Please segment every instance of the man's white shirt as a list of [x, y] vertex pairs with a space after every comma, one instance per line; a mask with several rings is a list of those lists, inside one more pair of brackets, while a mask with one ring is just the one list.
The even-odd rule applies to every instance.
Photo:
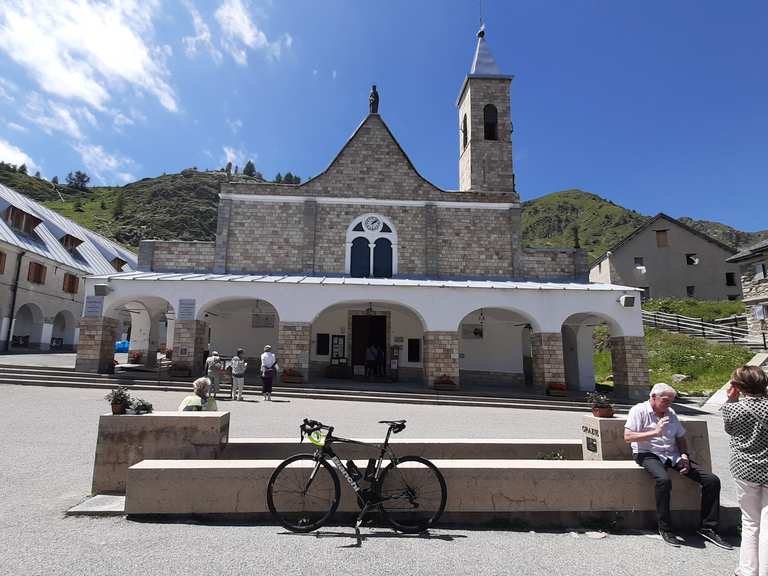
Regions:
[[[663, 461], [670, 459], [675, 465], [680, 458], [680, 454], [677, 443], [677, 438], [685, 435], [685, 430], [673, 409], [669, 408], [666, 415], [670, 418], [661, 435], [630, 443], [634, 454], [648, 452], [655, 454]], [[650, 405], [650, 400], [633, 406], [628, 415], [625, 428], [633, 432], [648, 432], [654, 430], [660, 419]]]

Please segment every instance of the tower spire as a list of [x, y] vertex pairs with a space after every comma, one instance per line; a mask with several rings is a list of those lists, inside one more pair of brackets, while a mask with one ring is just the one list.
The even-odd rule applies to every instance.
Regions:
[[470, 71], [470, 75], [502, 75], [489, 48], [485, 40], [485, 26], [482, 22], [477, 34], [478, 39], [472, 66]]

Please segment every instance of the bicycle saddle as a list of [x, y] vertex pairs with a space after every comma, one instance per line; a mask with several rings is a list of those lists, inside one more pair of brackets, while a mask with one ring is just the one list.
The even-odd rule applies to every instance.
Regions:
[[392, 429], [392, 433], [396, 434], [400, 432], [406, 428], [406, 420], [396, 420], [392, 421], [379, 421], [379, 423], [388, 424]]

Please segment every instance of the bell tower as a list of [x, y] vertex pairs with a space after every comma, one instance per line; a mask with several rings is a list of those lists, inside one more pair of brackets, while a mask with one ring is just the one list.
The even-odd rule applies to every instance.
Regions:
[[507, 193], [514, 196], [514, 202], [519, 200], [515, 185], [512, 157], [510, 95], [512, 76], [501, 73], [485, 40], [485, 30], [483, 24], [477, 34], [478, 40], [471, 71], [464, 80], [457, 103], [459, 114], [459, 187], [460, 191]]

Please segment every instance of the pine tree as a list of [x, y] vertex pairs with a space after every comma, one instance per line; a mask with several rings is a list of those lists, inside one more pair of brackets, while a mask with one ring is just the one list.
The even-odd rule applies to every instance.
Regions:
[[281, 183], [283, 182], [283, 178], [281, 174], [281, 173], [278, 172], [274, 179], [274, 182], [277, 183]]
[[81, 190], [86, 190], [87, 185], [90, 181], [90, 177], [85, 173], [78, 170], [73, 174], [71, 171], [66, 178], [67, 186]]
[[35, 175], [35, 178], [39, 179], [41, 178], [41, 174], [40, 171], [36, 171], [34, 177]]
[[25, 163], [22, 163], [18, 168], [18, 172], [22, 173], [26, 175], [28, 173], [27, 171], [27, 167]]
[[51, 183], [56, 186], [60, 185], [59, 184], [59, 180], [57, 176], [55, 176], [51, 179]]
[[291, 172], [287, 172], [283, 178], [283, 183], [289, 184], [293, 184], [294, 183], [293, 178], [294, 178]]
[[256, 172], [254, 163], [250, 160], [248, 160], [243, 170], [243, 174], [246, 176], [252, 177], [254, 176]]

